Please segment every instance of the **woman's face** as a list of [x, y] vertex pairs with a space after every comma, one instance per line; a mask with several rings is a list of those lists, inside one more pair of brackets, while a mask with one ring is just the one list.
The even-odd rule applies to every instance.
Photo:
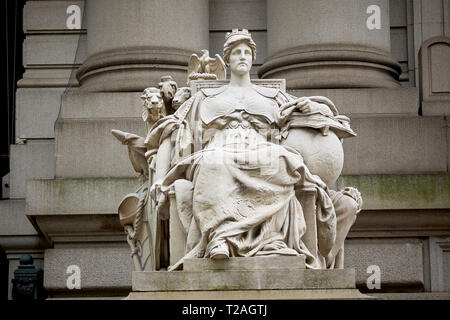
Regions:
[[244, 42], [242, 42], [236, 46], [231, 50], [229, 60], [230, 69], [232, 73], [239, 75], [243, 75], [249, 72], [251, 68], [252, 64], [252, 49]]

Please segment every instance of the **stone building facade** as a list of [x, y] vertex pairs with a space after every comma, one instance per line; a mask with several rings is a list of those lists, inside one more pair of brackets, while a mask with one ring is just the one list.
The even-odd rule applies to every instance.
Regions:
[[[357, 270], [357, 285], [363, 293], [392, 292], [427, 293], [450, 292], [450, 75], [450, 0], [281, 0], [182, 0], [115, 0], [57, 1], [27, 0], [23, 12], [23, 64], [25, 71], [16, 91], [16, 115], [15, 143], [10, 146], [10, 168], [8, 197], [0, 200], [0, 243], [9, 265], [9, 285], [22, 253], [32, 254], [36, 266], [44, 269], [44, 285], [53, 297], [124, 296], [130, 292], [132, 263], [124, 232], [117, 217], [117, 207], [123, 195], [133, 191], [138, 183], [125, 150], [110, 133], [111, 128], [143, 134], [145, 129], [140, 118], [140, 94], [145, 87], [157, 85], [161, 76], [169, 74], [181, 85], [185, 85], [188, 59], [192, 53], [208, 47], [211, 55], [222, 54], [224, 34], [234, 28], [247, 28], [257, 44], [257, 58], [252, 70], [254, 78], [286, 78], [289, 92], [297, 96], [323, 95], [334, 101], [340, 112], [350, 117], [358, 137], [345, 140], [345, 167], [338, 184], [358, 187], [364, 199], [364, 206], [345, 243], [345, 266]], [[81, 289], [67, 289], [67, 268], [74, 265], [80, 268]], [[380, 268], [381, 290], [367, 288], [368, 268], [374, 265]]]

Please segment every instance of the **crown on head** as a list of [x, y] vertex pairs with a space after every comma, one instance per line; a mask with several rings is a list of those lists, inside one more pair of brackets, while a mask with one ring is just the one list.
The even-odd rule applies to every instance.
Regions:
[[251, 35], [248, 31], [247, 29], [242, 29], [242, 31], [240, 31], [236, 28], [237, 29], [232, 29], [232, 32], [228, 32], [225, 37], [225, 40], [227, 40], [231, 37], [238, 35], [240, 35], [244, 36], [251, 37]]

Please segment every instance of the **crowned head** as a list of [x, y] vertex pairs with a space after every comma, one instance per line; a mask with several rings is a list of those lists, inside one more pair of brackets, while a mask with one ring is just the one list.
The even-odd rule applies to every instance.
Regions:
[[240, 31], [237, 29], [232, 29], [232, 31], [227, 33], [225, 37], [224, 50], [223, 59], [226, 64], [229, 65], [230, 54], [233, 48], [241, 43], [245, 43], [251, 48], [253, 61], [255, 61], [256, 57], [256, 45], [247, 29], [243, 29]]

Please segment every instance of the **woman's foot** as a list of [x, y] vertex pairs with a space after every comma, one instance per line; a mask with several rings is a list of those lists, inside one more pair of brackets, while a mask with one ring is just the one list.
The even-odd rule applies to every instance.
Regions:
[[218, 260], [224, 259], [228, 259], [229, 257], [229, 251], [228, 246], [224, 241], [224, 243], [218, 246], [211, 250], [210, 255], [211, 259]]

